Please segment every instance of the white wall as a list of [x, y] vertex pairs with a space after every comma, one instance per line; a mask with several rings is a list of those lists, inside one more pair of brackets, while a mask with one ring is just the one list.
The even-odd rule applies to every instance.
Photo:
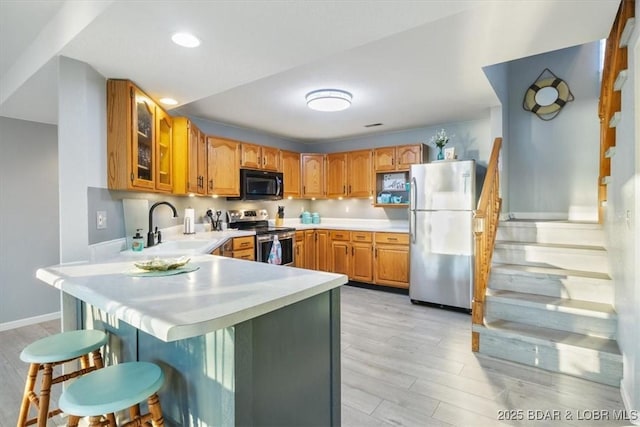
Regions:
[[[608, 186], [607, 205], [605, 216], [605, 225], [607, 233], [612, 277], [615, 285], [615, 304], [618, 315], [618, 343], [623, 354], [624, 369], [621, 390], [627, 409], [640, 411], [640, 275], [639, 271], [640, 259], [640, 228], [637, 223], [640, 218], [640, 77], [640, 30], [637, 24], [628, 49], [628, 79], [622, 89], [622, 118], [616, 129], [616, 154], [611, 160], [611, 180]], [[636, 16], [640, 16], [640, 2], [636, 2]]]
[[[600, 86], [598, 70], [599, 66], [599, 42], [569, 48], [513, 61], [508, 64], [509, 110], [508, 162], [509, 208], [511, 212], [583, 220], [597, 220], [597, 183], [599, 171], [599, 131], [598, 102]], [[576, 100], [567, 104], [557, 117], [550, 121], [544, 121], [522, 107], [523, 97], [527, 89], [545, 68], [549, 68], [553, 73], [567, 82]]]
[[38, 317], [30, 321], [40, 321], [57, 317], [59, 310], [59, 292], [34, 278], [36, 269], [44, 265], [50, 265], [59, 263], [59, 243], [57, 131], [56, 126], [0, 117], [0, 223], [0, 330], [21, 326], [30, 318]]

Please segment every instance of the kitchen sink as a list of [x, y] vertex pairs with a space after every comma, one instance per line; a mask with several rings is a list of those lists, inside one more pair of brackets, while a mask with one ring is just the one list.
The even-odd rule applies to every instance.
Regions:
[[212, 240], [175, 240], [161, 243], [150, 249], [164, 250], [168, 251], [172, 251], [177, 250], [177, 251], [186, 250], [195, 250], [212, 245]]
[[[178, 255], [186, 255], [205, 254], [211, 252], [211, 250], [217, 246], [219, 239], [181, 239], [177, 240], [171, 240], [163, 242], [150, 248], [146, 248], [138, 254], [151, 256]], [[132, 251], [127, 251], [132, 253]]]

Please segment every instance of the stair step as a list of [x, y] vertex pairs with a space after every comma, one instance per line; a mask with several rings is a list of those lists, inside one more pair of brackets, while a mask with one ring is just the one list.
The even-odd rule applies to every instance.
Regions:
[[473, 330], [481, 335], [480, 340], [480, 353], [552, 371], [566, 374], [618, 387], [622, 376], [622, 358], [617, 343], [611, 340], [547, 328], [539, 327], [512, 321], [496, 320], [484, 326], [478, 325], [473, 325]]
[[570, 299], [596, 302], [613, 305], [614, 299], [613, 285], [608, 274], [595, 272], [511, 264], [492, 264], [489, 282], [489, 289], [512, 291]]
[[496, 239], [504, 241], [514, 241], [540, 243], [561, 244], [573, 244], [595, 246], [604, 246], [605, 242], [605, 235], [602, 227], [599, 223], [587, 222], [552, 220], [553, 221], [530, 220], [510, 220], [500, 222], [498, 227]]
[[486, 297], [485, 321], [507, 320], [530, 325], [609, 339], [614, 339], [616, 335], [616, 327], [617, 315], [611, 305], [593, 302], [567, 299], [509, 291], [488, 290]]
[[496, 241], [492, 262], [506, 264], [515, 264], [583, 271], [590, 271], [608, 274], [609, 268], [606, 250], [600, 246], [565, 244], [538, 243], [511, 241]]

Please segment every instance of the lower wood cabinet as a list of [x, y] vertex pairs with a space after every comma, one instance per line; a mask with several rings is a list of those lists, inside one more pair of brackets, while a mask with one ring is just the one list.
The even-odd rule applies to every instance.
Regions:
[[331, 271], [335, 273], [343, 274], [351, 276], [351, 258], [350, 231], [330, 231], [331, 243], [331, 255], [330, 253]]
[[374, 280], [376, 284], [384, 285], [402, 288], [408, 288], [409, 284], [409, 235], [402, 233], [375, 233], [375, 249], [374, 253], [375, 257], [375, 269]]
[[295, 235], [294, 258], [294, 267], [302, 268], [306, 268], [305, 263], [306, 258], [305, 257], [305, 231], [296, 231]]
[[316, 270], [316, 252], [315, 248], [316, 246], [315, 242], [316, 236], [315, 230], [305, 230], [304, 233], [304, 262], [303, 267], [309, 269]]
[[331, 231], [331, 258], [332, 272], [344, 274], [348, 275], [350, 279], [357, 281], [369, 283], [373, 282], [373, 258], [372, 233], [359, 231]]
[[371, 241], [372, 233], [368, 232], [353, 232], [352, 235], [351, 247], [352, 265], [351, 263], [350, 277], [352, 280], [369, 283], [373, 282], [373, 246]]
[[244, 236], [234, 238], [224, 243], [222, 247], [218, 248], [211, 253], [214, 255], [220, 255], [228, 257], [246, 260], [255, 261], [255, 236]]
[[316, 269], [320, 271], [331, 271], [330, 246], [330, 237], [329, 230], [316, 230], [316, 248], [315, 246], [316, 254]]
[[303, 268], [332, 272], [347, 275], [350, 280], [367, 283], [403, 288], [409, 288], [409, 235], [405, 233], [371, 232], [365, 231], [337, 230], [306, 230], [296, 232], [295, 255], [295, 266]]

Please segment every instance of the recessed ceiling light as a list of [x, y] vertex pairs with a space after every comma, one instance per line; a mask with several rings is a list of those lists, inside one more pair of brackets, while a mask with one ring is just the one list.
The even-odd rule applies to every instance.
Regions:
[[188, 33], [175, 33], [172, 37], [172, 41], [177, 44], [183, 47], [192, 48], [196, 47], [200, 45], [200, 40], [192, 34]]
[[172, 98], [161, 98], [159, 101], [164, 104], [167, 105], [177, 105], [178, 103], [178, 101]]
[[340, 111], [349, 108], [353, 97], [351, 93], [342, 90], [334, 89], [322, 89], [320, 90], [312, 91], [305, 96], [308, 107], [314, 110], [328, 112]]

